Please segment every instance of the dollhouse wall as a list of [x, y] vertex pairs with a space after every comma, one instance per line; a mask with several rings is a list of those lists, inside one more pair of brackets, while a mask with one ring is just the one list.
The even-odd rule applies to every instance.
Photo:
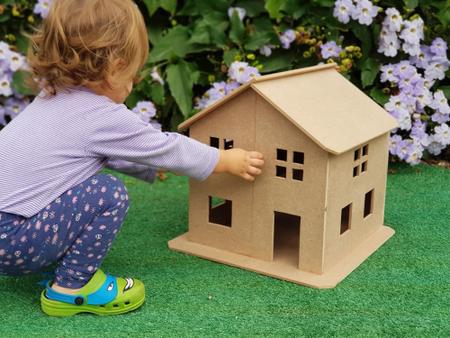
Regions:
[[[255, 148], [265, 155], [265, 166], [262, 174], [257, 178], [253, 192], [254, 227], [253, 234], [255, 250], [259, 257], [268, 260], [278, 260], [277, 263], [295, 265], [301, 270], [318, 273], [322, 273], [323, 248], [324, 210], [325, 206], [327, 165], [327, 153], [323, 150], [261, 97], [257, 95], [256, 102], [256, 141]], [[284, 230], [290, 232], [285, 235], [291, 238], [291, 243], [285, 242], [281, 245], [291, 245], [290, 249], [277, 247], [276, 243], [278, 236], [277, 231], [283, 235]], [[301, 170], [301, 176], [295, 176], [294, 170]], [[299, 217], [300, 229], [293, 229], [298, 227], [298, 220], [293, 217]], [[292, 237], [300, 235], [295, 241]], [[293, 153], [297, 151], [296, 158]]]
[[[388, 157], [388, 133], [338, 156], [329, 154], [329, 164], [326, 220], [325, 234], [324, 269], [329, 270], [346, 255], [350, 255], [353, 250], [383, 225]], [[369, 146], [364, 150], [365, 145]]]
[[[253, 237], [252, 239], [253, 219], [252, 203], [253, 195], [253, 184], [238, 177], [226, 174], [214, 174], [202, 182], [190, 179], [189, 212], [189, 225], [188, 240], [225, 250], [248, 255], [253, 255]], [[224, 149], [226, 139], [228, 147], [232, 143], [234, 148], [255, 149], [255, 104], [256, 94], [250, 89], [232, 99], [225, 105], [220, 106], [211, 114], [196, 122], [190, 129], [190, 137], [209, 145], [212, 137], [216, 139], [212, 142], [219, 142], [219, 149]], [[220, 224], [226, 218], [210, 221], [210, 208], [209, 201], [210, 197], [228, 200], [228, 205], [222, 205], [222, 210], [218, 209], [219, 214], [231, 214], [231, 226]]]

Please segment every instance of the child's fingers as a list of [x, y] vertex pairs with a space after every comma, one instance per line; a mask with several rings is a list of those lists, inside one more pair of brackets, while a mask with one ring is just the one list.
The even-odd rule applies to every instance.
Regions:
[[264, 164], [264, 160], [260, 159], [250, 159], [249, 163], [251, 166], [258, 167], [262, 167]]
[[262, 171], [261, 170], [261, 169], [254, 167], [250, 166], [247, 171], [250, 175], [255, 176], [260, 175]]
[[248, 181], [252, 182], [256, 179], [254, 177], [247, 173], [243, 173], [242, 175], [241, 173], [241, 177]]
[[249, 154], [250, 158], [263, 160], [264, 158], [263, 154], [259, 152], [254, 151], [250, 151]]

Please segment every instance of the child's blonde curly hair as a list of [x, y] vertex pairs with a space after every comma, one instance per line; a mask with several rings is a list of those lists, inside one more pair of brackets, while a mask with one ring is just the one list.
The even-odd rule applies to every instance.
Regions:
[[110, 81], [110, 76], [114, 74], [115, 78], [119, 82], [125, 83], [133, 80], [146, 62], [148, 55], [148, 36], [144, 20], [138, 8], [132, 0], [54, 0], [48, 17], [30, 38], [31, 42], [28, 54], [28, 61], [34, 76], [49, 94], [55, 94], [59, 90], [80, 86], [94, 87], [103, 85], [114, 86]]

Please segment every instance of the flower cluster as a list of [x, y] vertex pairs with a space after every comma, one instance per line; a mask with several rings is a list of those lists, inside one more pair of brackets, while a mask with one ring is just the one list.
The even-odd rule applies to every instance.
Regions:
[[211, 88], [199, 99], [195, 107], [197, 109], [203, 109], [209, 106], [218, 100], [222, 98], [241, 85], [250, 81], [254, 78], [260, 76], [260, 74], [257, 68], [249, 65], [247, 62], [234, 61], [230, 66], [228, 70], [228, 80], [226, 81], [217, 82], [213, 83]]
[[[433, 93], [432, 88], [436, 80], [444, 78], [445, 71], [450, 67], [450, 63], [446, 55], [448, 45], [440, 38], [436, 38], [430, 46], [420, 45], [421, 54], [412, 57], [408, 60], [401, 61], [395, 64], [388, 64], [381, 67], [381, 82], [388, 82], [391, 88], [396, 88], [398, 92], [390, 97], [384, 108], [399, 122], [399, 128], [391, 138], [390, 153], [411, 164], [418, 164], [425, 150], [434, 155], [439, 155], [443, 149], [450, 145], [449, 127], [447, 123], [450, 119], [450, 107], [442, 90], [437, 90]], [[405, 139], [400, 135], [406, 135]]]
[[394, 8], [388, 8], [386, 11], [386, 16], [383, 21], [379, 39], [379, 45], [378, 52], [390, 57], [396, 56], [400, 47], [406, 53], [412, 56], [416, 56], [420, 54], [420, 43], [424, 36], [424, 21], [418, 16], [411, 20], [404, 20], [398, 10]]
[[16, 93], [12, 87], [12, 81], [14, 73], [19, 70], [26, 69], [27, 65], [24, 56], [17, 52], [12, 50], [6, 42], [0, 40], [0, 98], [3, 96], [4, 98], [0, 100], [0, 125], [6, 125], [6, 116], [12, 119], [18, 115], [25, 107], [27, 103], [27, 100], [23, 98], [20, 94]]
[[337, 0], [335, 3], [333, 14], [339, 21], [346, 24], [351, 20], [349, 19], [357, 20], [361, 24], [365, 25], [369, 25], [373, 22], [373, 18], [376, 17], [380, 9], [379, 7], [374, 5], [371, 1], [367, 0]]

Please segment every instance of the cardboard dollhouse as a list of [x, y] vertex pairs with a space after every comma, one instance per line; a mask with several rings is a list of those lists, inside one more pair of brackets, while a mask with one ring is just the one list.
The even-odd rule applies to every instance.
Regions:
[[266, 158], [263, 173], [252, 183], [227, 174], [213, 174], [205, 182], [190, 180], [189, 211], [189, 232], [168, 242], [171, 249], [304, 285], [320, 288], [330, 288], [335, 286], [394, 234], [393, 230], [383, 224], [388, 154], [388, 133], [398, 125], [386, 111], [339, 73], [335, 63], [315, 66], [259, 77], [179, 125], [181, 131], [189, 130], [190, 137], [222, 149], [235, 147], [262, 152]]

